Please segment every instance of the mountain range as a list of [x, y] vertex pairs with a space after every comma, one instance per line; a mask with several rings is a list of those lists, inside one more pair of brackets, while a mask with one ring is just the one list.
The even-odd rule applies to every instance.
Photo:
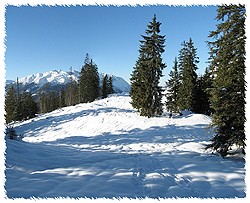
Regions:
[[[68, 72], [61, 70], [54, 70], [46, 72], [33, 74], [22, 78], [18, 80], [20, 91], [27, 91], [32, 93], [32, 95], [36, 96], [40, 92], [45, 91], [45, 92], [54, 90], [58, 91], [62, 89], [72, 80], [76, 82], [78, 82], [79, 75], [79, 71], [73, 70], [72, 72]], [[107, 76], [112, 76], [113, 82], [113, 88], [115, 93], [128, 92], [129, 92], [130, 88], [130, 86], [123, 78], [116, 76], [107, 74], [109, 75]], [[15, 86], [17, 85], [16, 81], [12, 80], [6, 80], [6, 89], [8, 90], [10, 86], [14, 85]], [[100, 85], [101, 83], [103, 78], [105, 74], [106, 73], [100, 73], [99, 78], [100, 76]]]

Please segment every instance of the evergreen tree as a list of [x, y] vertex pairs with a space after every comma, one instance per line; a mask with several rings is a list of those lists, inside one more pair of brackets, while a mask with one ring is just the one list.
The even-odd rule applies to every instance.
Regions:
[[245, 70], [246, 70], [245, 63], [245, 38], [246, 40], [245, 31], [245, 26], [246, 10], [244, 5], [234, 5], [222, 5], [218, 7], [216, 20], [220, 21], [215, 31], [210, 32], [209, 37], [213, 39], [212, 41], [208, 43], [210, 47], [210, 67], [214, 77], [212, 85], [211, 95], [211, 105], [214, 111], [213, 116], [213, 125], [215, 128], [216, 134], [213, 138], [211, 147], [219, 152], [223, 156], [227, 155], [229, 149], [232, 145], [236, 144], [244, 149], [245, 145], [245, 133], [244, 129], [245, 121]]
[[85, 60], [85, 63], [81, 70], [80, 74], [79, 83], [79, 88], [80, 102], [87, 103], [87, 102], [91, 102], [98, 98], [99, 94], [99, 75], [97, 65], [93, 63], [93, 61], [89, 59], [89, 57], [87, 53]]
[[166, 83], [167, 90], [166, 99], [167, 99], [166, 104], [167, 110], [172, 113], [173, 112], [178, 112], [179, 108], [177, 103], [178, 99], [178, 94], [180, 86], [180, 81], [178, 69], [178, 63], [177, 58], [175, 58], [174, 63], [173, 70], [170, 71], [169, 78], [170, 76], [169, 80]]
[[17, 103], [16, 96], [16, 92], [13, 85], [12, 85], [8, 91], [6, 96], [5, 105], [5, 110], [6, 112], [5, 117], [6, 119], [6, 123], [9, 123], [16, 120], [14, 112], [15, 112], [16, 105]]
[[67, 86], [65, 92], [65, 100], [66, 106], [70, 106], [75, 105], [78, 103], [79, 103], [79, 99], [78, 96], [79, 98], [78, 92], [79, 92], [77, 83], [75, 81], [71, 81]]
[[62, 108], [67, 106], [66, 103], [65, 99], [66, 97], [65, 91], [63, 88], [60, 92], [59, 99], [60, 100], [59, 104], [59, 108]]
[[73, 77], [73, 71], [71, 66], [69, 74], [70, 76], [70, 82], [68, 84], [68, 91], [66, 91], [67, 97], [66, 95], [68, 106], [72, 106], [73, 104], [73, 80], [72, 75]]
[[106, 73], [102, 81], [102, 98], [106, 98], [108, 94], [108, 77]]
[[19, 91], [19, 87], [18, 80], [17, 81], [17, 92], [15, 91], [14, 86], [11, 86], [7, 93], [6, 98], [5, 104], [6, 116], [5, 114], [6, 119], [6, 123], [9, 123], [13, 121], [17, 121], [26, 120], [35, 117], [39, 110], [37, 104], [32, 97], [32, 96], [29, 92], [25, 92], [21, 94]]
[[45, 92], [41, 92], [39, 97], [39, 101], [40, 113], [45, 113], [49, 112], [48, 107], [47, 96]]
[[17, 88], [16, 103], [14, 113], [15, 121], [21, 121], [23, 118], [23, 101], [21, 97], [20, 91], [18, 77], [17, 80]]
[[114, 93], [113, 84], [113, 79], [111, 75], [108, 79], [107, 84], [107, 93], [109, 94], [113, 94]]
[[70, 76], [70, 80], [68, 84], [67, 85], [65, 92], [65, 102], [67, 106], [77, 105], [75, 104], [79, 103], [79, 99], [78, 96], [79, 98], [78, 92], [79, 92], [78, 88], [78, 84], [73, 79], [73, 70], [71, 66], [69, 74]]
[[162, 99], [162, 89], [159, 85], [160, 78], [163, 76], [162, 71], [166, 66], [162, 61], [161, 55], [164, 51], [165, 36], [160, 35], [160, 27], [161, 23], [156, 20], [155, 14], [151, 22], [149, 23], [146, 30], [146, 34], [140, 42], [141, 42], [138, 59], [131, 75], [131, 88], [130, 95], [132, 100], [131, 105], [139, 111], [141, 116], [145, 116], [150, 117], [158, 115], [161, 115], [163, 111], [162, 107], [163, 105], [161, 101]]
[[179, 57], [179, 61], [180, 79], [181, 83], [179, 91], [178, 104], [181, 110], [189, 109], [189, 110], [193, 111], [195, 110], [196, 100], [197, 99], [196, 90], [197, 75], [196, 73], [198, 61], [199, 58], [197, 56], [197, 50], [194, 46], [192, 39], [190, 38], [188, 42], [184, 41], [181, 45], [184, 47], [180, 50]]
[[[210, 97], [211, 99], [212, 82], [214, 77], [213, 76], [212, 71], [211, 73], [210, 68], [206, 68], [205, 71], [204, 76], [203, 74], [201, 81], [202, 79], [202, 89], [203, 93], [202, 94], [203, 96], [202, 113], [210, 116], [213, 112], [213, 108], [212, 110], [211, 105]], [[199, 93], [198, 94], [199, 96]]]
[[53, 111], [59, 108], [59, 96], [55, 93], [57, 92], [53, 91], [49, 93], [48, 101], [49, 107], [49, 112]]
[[202, 75], [197, 78], [196, 91], [195, 95], [197, 95], [196, 99], [196, 103], [194, 107], [194, 112], [203, 114], [210, 115], [211, 113], [210, 107], [209, 96], [207, 89], [208, 89], [208, 83], [207, 85], [205, 76], [202, 76]]
[[25, 92], [22, 94], [23, 102], [23, 119], [26, 120], [32, 118], [34, 118], [38, 112], [39, 110], [37, 104], [32, 97], [31, 93], [27, 92]]

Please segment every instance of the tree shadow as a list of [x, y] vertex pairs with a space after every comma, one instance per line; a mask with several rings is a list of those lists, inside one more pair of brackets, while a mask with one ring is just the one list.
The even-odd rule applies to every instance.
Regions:
[[[163, 127], [157, 126], [144, 130], [138, 128], [128, 131], [120, 131], [116, 133], [104, 133], [93, 137], [73, 136], [50, 142], [34, 143], [25, 143], [21, 146], [15, 142], [14, 146], [8, 147], [9, 141], [7, 142], [6, 161], [6, 189], [8, 198], [29, 198], [33, 197], [44, 198], [67, 197], [78, 198], [82, 197], [93, 198], [119, 198], [123, 197], [132, 198], [175, 198], [179, 197], [218, 198], [224, 198], [245, 197], [245, 184], [242, 178], [245, 174], [244, 163], [226, 159], [207, 153], [201, 153], [185, 148], [181, 150], [177, 146], [190, 143], [196, 143], [206, 141], [204, 125], [186, 126], [167, 125]], [[156, 148], [162, 145], [166, 146], [166, 150]], [[97, 111], [87, 111], [88, 115]], [[173, 148], [167, 148], [170, 144], [174, 144]], [[108, 110], [113, 111], [114, 107]], [[103, 110], [99, 109], [97, 113]]]

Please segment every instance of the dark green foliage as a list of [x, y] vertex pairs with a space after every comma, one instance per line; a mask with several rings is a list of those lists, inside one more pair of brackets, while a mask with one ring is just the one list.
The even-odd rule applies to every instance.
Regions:
[[67, 86], [65, 92], [65, 102], [66, 106], [70, 106], [75, 105], [79, 103], [79, 89], [78, 84], [74, 81], [70, 81]]
[[59, 108], [62, 108], [67, 106], [65, 99], [66, 99], [65, 92], [65, 91], [63, 88], [60, 92], [59, 99]]
[[106, 98], [108, 94], [108, 77], [105, 73], [105, 75], [102, 81], [102, 98]]
[[197, 79], [195, 93], [196, 96], [197, 94], [195, 101], [195, 106], [194, 104], [193, 110], [194, 112], [203, 114], [210, 115], [211, 113], [209, 98], [208, 89], [209, 88], [207, 82], [206, 84], [206, 80], [205, 76], [199, 76]]
[[178, 94], [180, 86], [180, 79], [178, 69], [178, 62], [176, 57], [175, 59], [173, 69], [174, 70], [171, 70], [169, 75], [169, 79], [166, 83], [167, 90], [166, 99], [167, 99], [166, 104], [167, 110], [172, 113], [172, 112], [176, 112], [175, 113], [179, 111], [179, 108], [177, 103], [178, 99]]
[[210, 69], [214, 77], [212, 84], [211, 95], [211, 106], [214, 110], [213, 117], [213, 125], [217, 134], [213, 137], [211, 146], [223, 156], [227, 155], [230, 146], [235, 145], [245, 148], [245, 134], [244, 127], [246, 118], [245, 117], [245, 69], [246, 71], [245, 62], [245, 38], [246, 40], [245, 31], [245, 27], [246, 10], [244, 5], [223, 5], [218, 7], [216, 20], [221, 22], [217, 26], [216, 30], [211, 32], [209, 36], [213, 41], [209, 42], [210, 50]]
[[41, 92], [43, 93], [40, 93], [39, 97], [39, 101], [40, 113], [47, 113], [48, 112], [48, 108], [47, 95], [45, 92]]
[[98, 98], [99, 96], [99, 75], [97, 65], [93, 63], [93, 61], [89, 59], [89, 57], [87, 53], [85, 60], [85, 63], [81, 70], [80, 74], [79, 83], [79, 92], [80, 102], [87, 103], [87, 102], [91, 102]]
[[53, 91], [49, 93], [48, 100], [49, 112], [53, 111], [59, 108], [59, 95], [54, 91]]
[[6, 116], [5, 114], [6, 119], [6, 123], [9, 123], [13, 121], [17, 121], [26, 120], [35, 117], [35, 116], [38, 112], [38, 107], [36, 103], [32, 97], [30, 93], [26, 92], [22, 93], [23, 94], [17, 93], [19, 92], [14, 89], [14, 86], [10, 86], [12, 87], [8, 90], [6, 97], [5, 104]]
[[19, 82], [17, 77], [17, 89], [16, 102], [15, 106], [14, 115], [15, 121], [20, 121], [22, 120], [24, 115], [23, 114], [24, 110], [23, 108], [23, 104], [22, 95], [20, 93]]
[[15, 111], [17, 102], [16, 97], [16, 92], [13, 85], [12, 85], [8, 91], [6, 97], [5, 103], [5, 107], [6, 115], [5, 113], [6, 123], [11, 123], [9, 122], [14, 121], [16, 120], [15, 115]]
[[66, 106], [70, 106], [75, 105], [79, 103], [79, 91], [78, 87], [79, 89], [77, 82], [73, 80], [73, 71], [71, 66], [69, 74], [70, 76], [70, 80], [68, 84], [67, 85], [66, 89], [64, 93], [65, 93], [64, 97]]
[[114, 93], [113, 84], [113, 79], [111, 75], [108, 79], [107, 84], [107, 93], [109, 94], [113, 94]]
[[195, 110], [196, 100], [197, 96], [196, 93], [196, 89], [197, 75], [196, 73], [198, 61], [197, 53], [196, 55], [197, 50], [194, 46], [192, 39], [190, 38], [188, 42], [185, 42], [185, 41], [181, 44], [183, 48], [180, 50], [179, 57], [179, 62], [180, 78], [181, 84], [179, 90], [178, 101], [178, 105], [181, 110], [183, 110], [187, 109], [193, 111]]
[[17, 139], [18, 136], [13, 126], [8, 127], [8, 125], [5, 132], [7, 138], [12, 139], [12, 140]]
[[52, 92], [46, 93], [44, 92], [40, 94], [39, 102], [40, 108], [40, 113], [47, 113], [55, 110], [59, 108], [60, 106], [60, 98], [59, 94], [56, 93], [58, 92], [53, 91]]
[[139, 111], [141, 116], [145, 116], [150, 117], [154, 116], [161, 115], [163, 110], [162, 107], [163, 105], [161, 101], [162, 99], [162, 89], [159, 85], [160, 78], [162, 77], [162, 71], [166, 66], [162, 61], [161, 55], [164, 51], [165, 36], [159, 35], [160, 31], [160, 27], [161, 23], [156, 21], [156, 16], [154, 15], [152, 22], [150, 22], [146, 31], [146, 36], [142, 36], [143, 40], [139, 41], [141, 42], [139, 53], [139, 56], [133, 71], [131, 75], [131, 88], [130, 95], [132, 100], [131, 105]]
[[106, 98], [109, 94], [113, 94], [114, 93], [113, 89], [113, 85], [112, 76], [108, 77], [108, 76], [106, 73], [102, 81], [102, 87], [101, 92], [102, 98]]
[[31, 93], [27, 92], [25, 92], [22, 94], [23, 102], [23, 117], [26, 121], [26, 119], [34, 118], [39, 111], [37, 104], [33, 99]]
[[[202, 113], [210, 116], [214, 111], [213, 110], [211, 107], [211, 102], [210, 102], [212, 86], [212, 82], [214, 78], [212, 73], [209, 68], [206, 68], [205, 71], [204, 75], [199, 77], [197, 83], [198, 83], [197, 88], [198, 86], [198, 91], [197, 96], [198, 94], [198, 101], [197, 99], [196, 104], [198, 107], [202, 107], [201, 108], [200, 112], [198, 109], [198, 113]], [[202, 96], [199, 96], [200, 95]]]

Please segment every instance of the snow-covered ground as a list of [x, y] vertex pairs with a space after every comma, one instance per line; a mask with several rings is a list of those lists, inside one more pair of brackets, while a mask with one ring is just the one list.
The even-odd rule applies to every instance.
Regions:
[[193, 197], [205, 198], [210, 197], [230, 198], [235, 197], [245, 197], [245, 163], [242, 159], [222, 158], [204, 149], [213, 133], [206, 128], [211, 121], [210, 117], [199, 114], [186, 114], [182, 116], [151, 118], [140, 117], [130, 105], [130, 96], [121, 94], [86, 104], [80, 104], [73, 107], [68, 107], [45, 114], [31, 120], [16, 124], [16, 132], [24, 136], [23, 141], [12, 140], [6, 139], [6, 190], [8, 198], [53, 197], [78, 197], [99, 198], [126, 197], [131, 198], [148, 197], [152, 198]]

